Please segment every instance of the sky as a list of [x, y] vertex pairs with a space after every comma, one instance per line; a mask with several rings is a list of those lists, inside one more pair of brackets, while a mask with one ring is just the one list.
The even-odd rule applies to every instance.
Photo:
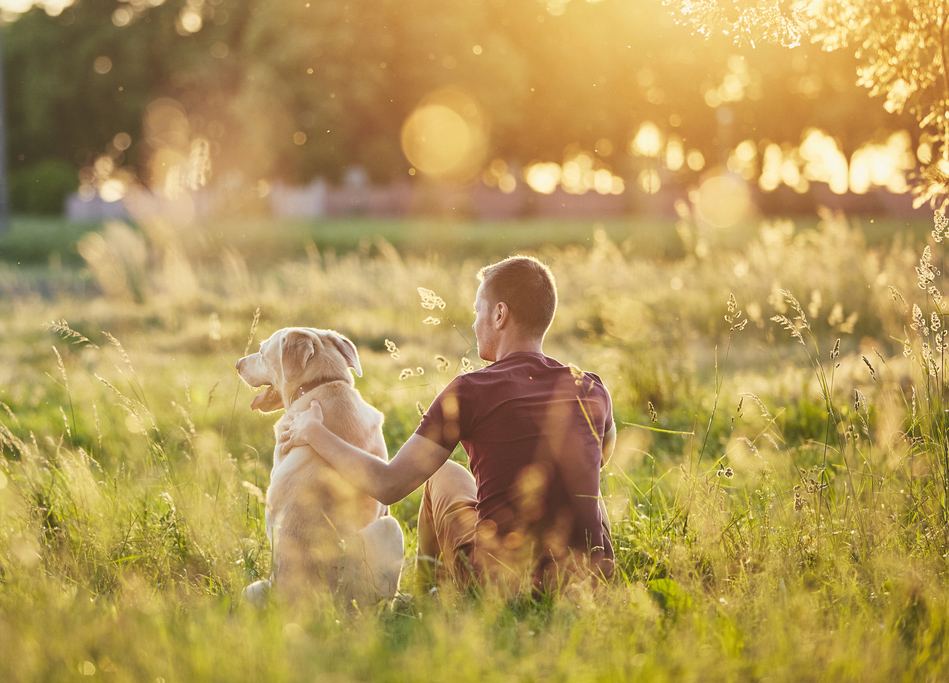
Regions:
[[12, 13], [21, 13], [25, 12], [35, 4], [45, 7], [49, 13], [54, 15], [58, 14], [66, 7], [72, 4], [73, 0], [0, 0], [0, 10]]

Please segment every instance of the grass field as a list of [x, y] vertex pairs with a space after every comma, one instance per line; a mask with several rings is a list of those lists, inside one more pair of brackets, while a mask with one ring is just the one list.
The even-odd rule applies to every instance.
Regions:
[[[665, 681], [943, 681], [949, 671], [949, 459], [945, 391], [945, 318], [941, 306], [945, 245], [929, 235], [933, 223], [858, 222], [828, 215], [817, 221], [769, 221], [721, 233], [687, 221], [490, 224], [371, 221], [170, 226], [69, 225], [56, 221], [20, 220], [0, 246], [0, 680], [104, 680]], [[470, 327], [478, 267], [519, 250], [548, 261], [558, 279], [562, 302], [546, 345], [547, 354], [598, 373], [610, 388], [620, 435], [602, 484], [614, 531], [619, 574], [610, 586], [574, 600], [506, 601], [490, 594], [474, 598], [443, 590], [438, 599], [416, 594], [412, 572], [418, 492], [393, 508], [408, 538], [403, 589], [416, 597], [393, 611], [369, 605], [352, 615], [329, 602], [304, 612], [274, 606], [262, 614], [240, 603], [241, 588], [271, 570], [261, 502], [269, 478], [273, 418], [250, 412], [251, 391], [238, 382], [233, 362], [280, 326], [305, 325], [338, 329], [357, 343], [365, 376], [356, 385], [386, 416], [386, 440], [393, 453], [418, 424], [419, 412], [467, 361], [479, 364]], [[448, 305], [436, 313], [421, 308], [418, 287], [434, 290]]]

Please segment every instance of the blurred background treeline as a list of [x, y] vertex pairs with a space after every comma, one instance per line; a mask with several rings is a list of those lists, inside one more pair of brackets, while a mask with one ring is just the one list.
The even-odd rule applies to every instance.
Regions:
[[[253, 212], [276, 185], [303, 186], [318, 178], [332, 185], [430, 182], [488, 189], [500, 195], [521, 192], [626, 196], [625, 211], [650, 211], [649, 197], [661, 194], [660, 211], [667, 211], [714, 173], [727, 173], [749, 187], [752, 201], [766, 213], [798, 212], [838, 201], [850, 212], [905, 209], [875, 194], [904, 194], [914, 182], [916, 165], [930, 163], [941, 138], [939, 126], [917, 104], [937, 100], [938, 48], [912, 16], [928, 10], [929, 2], [849, 3], [804, 13], [800, 3], [757, 3], [785, 9], [787, 15], [751, 14], [757, 20], [700, 11], [718, 2], [529, 0], [374, 2], [260, 2], [256, 0], [86, 0], [37, 6], [6, 0], [2, 36], [7, 83], [8, 161], [15, 213], [59, 213], [68, 194], [116, 203], [140, 187], [167, 193], [213, 186], [221, 213]], [[895, 101], [897, 73], [874, 71], [874, 58], [886, 59], [889, 43], [900, 47], [918, 89]], [[876, 32], [866, 36], [866, 18], [892, 5], [896, 24], [873, 20]], [[837, 11], [851, 14], [834, 25]]]

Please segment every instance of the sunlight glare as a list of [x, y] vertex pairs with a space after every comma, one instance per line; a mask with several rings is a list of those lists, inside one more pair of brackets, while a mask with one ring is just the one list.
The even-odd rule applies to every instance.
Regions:
[[525, 169], [524, 178], [529, 187], [536, 192], [543, 194], [552, 194], [556, 189], [561, 179], [561, 169], [559, 165], [552, 162], [546, 163], [537, 163], [530, 165]]
[[907, 131], [899, 131], [890, 135], [884, 144], [867, 144], [855, 151], [851, 159], [849, 179], [850, 190], [858, 194], [864, 194], [874, 187], [884, 187], [895, 193], [905, 192], [908, 187], [906, 174], [915, 168], [915, 157], [910, 136]]
[[203, 20], [201, 14], [191, 7], [184, 7], [180, 13], [178, 21], [179, 32], [185, 35], [197, 33], [203, 27]]
[[662, 148], [663, 142], [662, 135], [657, 125], [650, 121], [645, 121], [641, 125], [638, 131], [633, 139], [630, 143], [629, 149], [631, 154], [635, 155], [651, 157], [658, 157]]
[[677, 171], [681, 169], [685, 163], [685, 153], [683, 145], [681, 141], [678, 137], [670, 137], [666, 145], [665, 164], [668, 169], [672, 171]]
[[422, 173], [435, 179], [451, 182], [465, 182], [480, 169], [486, 150], [487, 132], [480, 106], [470, 97], [459, 89], [450, 88], [434, 92], [424, 99], [405, 121], [400, 135], [403, 152], [410, 163]]
[[702, 182], [696, 194], [695, 204], [697, 213], [705, 222], [714, 227], [721, 228], [730, 228], [749, 216], [752, 205], [750, 193], [746, 182], [742, 179], [730, 174], [713, 174]]

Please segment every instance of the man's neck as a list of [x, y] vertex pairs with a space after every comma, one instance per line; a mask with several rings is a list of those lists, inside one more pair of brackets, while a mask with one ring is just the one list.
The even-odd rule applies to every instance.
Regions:
[[544, 340], [528, 339], [519, 339], [503, 340], [499, 343], [496, 355], [495, 362], [500, 360], [514, 353], [525, 352], [543, 354], [542, 345]]

